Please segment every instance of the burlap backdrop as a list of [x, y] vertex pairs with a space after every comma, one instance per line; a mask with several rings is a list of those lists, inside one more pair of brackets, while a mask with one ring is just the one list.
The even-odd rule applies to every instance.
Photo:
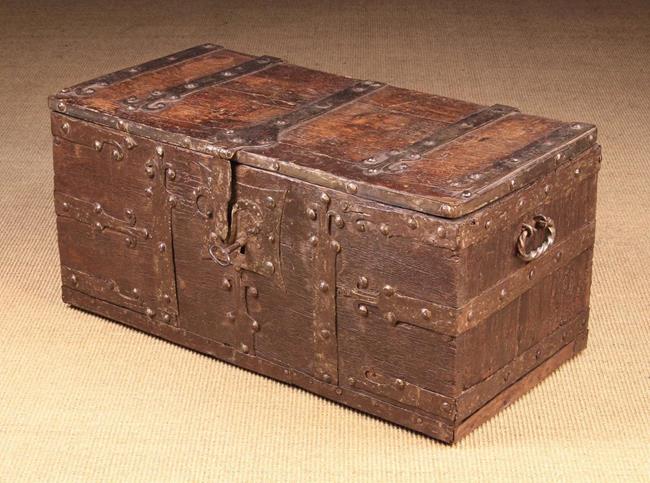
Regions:
[[[650, 349], [649, 216], [650, 12], [649, 3], [525, 2], [421, 5], [393, 2], [269, 4], [230, 0], [225, 5], [158, 2], [33, 3], [4, 0], [0, 6], [0, 267], [0, 480], [198, 480], [361, 481], [502, 480], [523, 481], [626, 480], [650, 478]], [[590, 342], [587, 352], [570, 362], [524, 398], [452, 448], [312, 396], [61, 304], [52, 192], [51, 150], [46, 95], [64, 86], [208, 40], [255, 54], [267, 53], [312, 67], [489, 104], [497, 101], [550, 117], [597, 123], [605, 155], [600, 179]]]

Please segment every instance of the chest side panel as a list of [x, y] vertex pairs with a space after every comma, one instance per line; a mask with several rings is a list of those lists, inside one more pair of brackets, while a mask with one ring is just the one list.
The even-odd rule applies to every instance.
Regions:
[[167, 169], [162, 148], [148, 140], [119, 133], [58, 115], [52, 115], [54, 141], [55, 203], [64, 286], [163, 321], [170, 324], [176, 324], [178, 313], [171, 236], [171, 209], [166, 200]]

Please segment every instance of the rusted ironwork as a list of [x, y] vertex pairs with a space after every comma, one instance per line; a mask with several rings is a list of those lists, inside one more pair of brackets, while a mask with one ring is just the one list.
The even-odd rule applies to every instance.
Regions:
[[[268, 144], [276, 141], [281, 137], [282, 133], [301, 123], [314, 119], [342, 106], [355, 101], [376, 91], [386, 85], [384, 83], [366, 80], [360, 81], [349, 87], [317, 100], [300, 106], [288, 113], [249, 127], [231, 130], [226, 136], [229, 141], [237, 145], [246, 146], [252, 146]], [[347, 189], [356, 192], [356, 185], [349, 183]], [[217, 142], [222, 139], [221, 134], [212, 141]]]
[[364, 175], [374, 176], [383, 173], [400, 172], [408, 169], [411, 164], [420, 160], [424, 154], [441, 147], [468, 133], [486, 125], [514, 112], [518, 112], [517, 108], [501, 105], [494, 105], [488, 108], [472, 114], [437, 131], [433, 134], [417, 141], [404, 149], [394, 150], [378, 153], [362, 161]]
[[67, 217], [90, 226], [98, 232], [102, 232], [106, 230], [124, 234], [129, 237], [129, 241], [126, 246], [133, 248], [138, 240], [147, 240], [150, 236], [150, 229], [140, 226], [136, 226], [136, 218], [135, 211], [131, 209], [125, 209], [124, 218], [119, 218], [108, 213], [100, 203], [85, 201], [63, 193], [55, 192], [54, 196], [56, 211], [59, 216]]
[[307, 216], [313, 223], [315, 229], [314, 270], [316, 274], [313, 281], [314, 299], [315, 303], [313, 325], [314, 357], [313, 371], [316, 377], [327, 383], [338, 384], [338, 346], [337, 342], [336, 311], [337, 274], [336, 260], [341, 247], [331, 234], [330, 222], [337, 215], [329, 210], [331, 199], [326, 193], [322, 193], [319, 202], [314, 204], [308, 211]]
[[[555, 241], [556, 232], [555, 225], [552, 219], [543, 215], [538, 215], [534, 217], [533, 224], [523, 224], [521, 233], [517, 240], [517, 254], [524, 261], [529, 262], [538, 258], [548, 251]], [[538, 247], [530, 250], [527, 249], [527, 245], [528, 239], [532, 237], [538, 230], [544, 230], [544, 240]]]
[[76, 85], [71, 87], [62, 89], [57, 95], [57, 97], [62, 97], [78, 96], [80, 97], [91, 96], [101, 89], [119, 82], [144, 74], [203, 55], [224, 49], [222, 46], [211, 44], [205, 44], [197, 46], [147, 62], [123, 69]]
[[154, 148], [153, 165], [155, 175], [151, 187], [152, 193], [151, 200], [153, 208], [153, 219], [152, 234], [156, 248], [153, 259], [156, 286], [156, 295], [158, 304], [159, 320], [165, 323], [177, 324], [178, 306], [172, 235], [172, 211], [175, 205], [167, 190], [168, 181], [173, 181], [174, 176], [171, 162], [166, 162], [164, 148], [159, 145]]
[[188, 96], [204, 89], [228, 82], [246, 75], [258, 72], [283, 61], [279, 58], [267, 56], [261, 56], [223, 70], [190, 80], [162, 91], [157, 90], [151, 91], [145, 98], [140, 98], [133, 96], [126, 98], [121, 101], [122, 105], [129, 111], [160, 111], [165, 109]]

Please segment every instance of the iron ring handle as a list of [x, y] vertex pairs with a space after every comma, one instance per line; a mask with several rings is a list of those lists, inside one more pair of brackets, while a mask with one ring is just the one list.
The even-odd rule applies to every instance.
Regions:
[[[543, 215], [536, 215], [533, 220], [534, 224], [522, 224], [522, 230], [517, 241], [517, 255], [524, 261], [529, 262], [540, 257], [550, 249], [555, 240], [556, 234], [556, 230], [554, 222], [551, 218]], [[526, 246], [528, 239], [539, 230], [544, 230], [544, 241], [536, 248], [528, 251]]]

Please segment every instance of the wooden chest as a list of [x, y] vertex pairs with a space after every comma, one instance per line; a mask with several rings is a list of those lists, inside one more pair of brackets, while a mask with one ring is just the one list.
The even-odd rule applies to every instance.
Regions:
[[53, 138], [56, 209], [64, 302], [73, 305], [447, 442], [456, 441], [533, 386], [586, 345], [598, 167], [601, 159], [594, 126], [535, 117], [503, 105], [484, 106], [303, 68], [269, 56], [255, 57], [208, 43], [64, 89], [49, 99]]

